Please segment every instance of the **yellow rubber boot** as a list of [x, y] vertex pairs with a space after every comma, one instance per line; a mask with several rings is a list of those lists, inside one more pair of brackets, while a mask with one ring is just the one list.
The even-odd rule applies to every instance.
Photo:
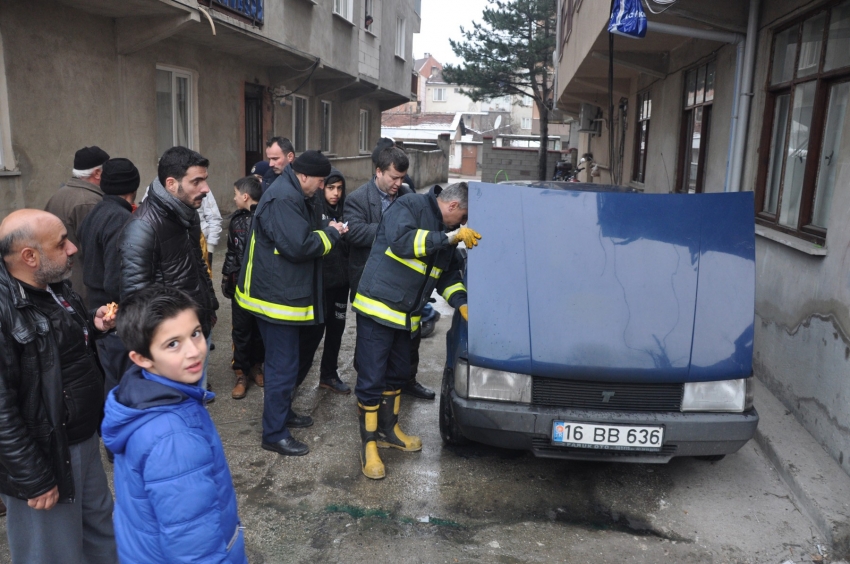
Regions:
[[361, 470], [366, 477], [372, 479], [381, 479], [385, 477], [385, 467], [379, 456], [376, 440], [378, 421], [378, 415], [379, 405], [373, 406], [365, 406], [358, 402], [358, 407], [360, 423], [361, 445], [360, 457], [361, 465]]
[[378, 417], [377, 446], [383, 448], [395, 448], [407, 452], [415, 452], [422, 450], [422, 443], [420, 437], [405, 434], [400, 428], [398, 424], [401, 396], [401, 390], [384, 392], [378, 411]]

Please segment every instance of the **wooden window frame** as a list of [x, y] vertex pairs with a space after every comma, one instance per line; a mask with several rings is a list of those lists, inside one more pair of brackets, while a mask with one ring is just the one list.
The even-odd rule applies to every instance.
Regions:
[[[689, 149], [692, 149], [692, 137], [688, 138], [689, 122], [692, 118], [692, 114], [698, 108], [703, 108], [702, 128], [700, 135], [700, 145], [696, 175], [697, 179], [695, 193], [704, 193], [705, 167], [708, 147], [711, 136], [711, 118], [714, 96], [711, 101], [705, 100], [689, 105], [683, 101], [679, 140], [679, 147], [677, 163], [676, 192], [681, 193], [689, 193], [685, 184], [689, 176], [683, 174], [686, 161], [689, 157]], [[683, 98], [685, 97], [688, 87], [686, 77], [692, 71], [699, 73], [699, 69], [703, 68], [707, 70], [709, 66], [714, 65], [715, 69], [715, 80], [713, 92], [716, 92], [716, 60], [710, 60], [682, 71], [683, 81]]]
[[[850, 65], [827, 71], [823, 71], [828, 45], [829, 28], [831, 21], [831, 10], [842, 4], [847, 0], [834, 0], [788, 21], [773, 30], [770, 45], [770, 59], [765, 84], [766, 93], [755, 187], [755, 222], [764, 226], [822, 246], [826, 241], [827, 229], [812, 225], [817, 184], [830, 90], [833, 86], [850, 80]], [[776, 213], [763, 211], [766, 197], [767, 178], [770, 173], [771, 147], [777, 98], [789, 94], [789, 123], [793, 115], [794, 92], [796, 87], [809, 82], [816, 82], [802, 190], [800, 196], [800, 205], [796, 229], [779, 223], [785, 189], [785, 160], [790, 132], [789, 126], [783, 139], [783, 151], [782, 172], [779, 180]], [[797, 77], [800, 55], [802, 48], [803, 23], [821, 13], [826, 14], [817, 71], [805, 77]], [[799, 25], [794, 56], [793, 75], [790, 80], [776, 85], [771, 84], [776, 38], [780, 33]]]
[[[648, 142], [651, 126], [651, 102], [652, 98], [650, 89], [637, 93], [637, 110], [635, 113], [636, 119], [634, 151], [632, 181], [640, 183], [645, 183], [646, 173], [646, 166], [648, 150]], [[650, 110], [648, 115], [643, 114], [644, 101], [650, 101]], [[643, 153], [641, 154], [640, 144], [642, 136], [645, 136], [644, 142], [645, 146]], [[642, 135], [644, 122], [646, 125], [645, 135]]]

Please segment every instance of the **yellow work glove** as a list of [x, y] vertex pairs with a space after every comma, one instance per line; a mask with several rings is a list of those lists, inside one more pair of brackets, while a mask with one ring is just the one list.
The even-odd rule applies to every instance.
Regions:
[[468, 308], [467, 303], [458, 307], [458, 309], [465, 321], [468, 321]]
[[470, 249], [478, 245], [478, 240], [480, 240], [482, 236], [477, 232], [465, 226], [460, 227], [460, 228], [448, 233], [449, 243], [454, 244], [458, 242], [463, 242], [466, 247]]

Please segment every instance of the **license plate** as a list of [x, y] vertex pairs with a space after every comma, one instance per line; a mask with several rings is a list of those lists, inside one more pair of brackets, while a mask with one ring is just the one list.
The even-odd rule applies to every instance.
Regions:
[[553, 426], [552, 443], [559, 445], [584, 448], [641, 451], [659, 451], [663, 443], [664, 433], [664, 426], [632, 426], [606, 425], [565, 421], [554, 421]]

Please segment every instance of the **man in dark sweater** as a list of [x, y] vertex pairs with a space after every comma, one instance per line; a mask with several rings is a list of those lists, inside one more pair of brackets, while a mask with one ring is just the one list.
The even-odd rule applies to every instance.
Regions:
[[[104, 163], [101, 185], [104, 195], [103, 200], [92, 209], [78, 230], [78, 239], [86, 251], [83, 261], [84, 271], [84, 283], [87, 289], [92, 304], [106, 304], [120, 301], [120, 280], [121, 258], [118, 246], [119, 235], [131, 216], [140, 178], [139, 172], [129, 159], [115, 158]], [[127, 351], [117, 333], [113, 331], [96, 343], [104, 375], [105, 394], [117, 385], [121, 377], [131, 365]]]

